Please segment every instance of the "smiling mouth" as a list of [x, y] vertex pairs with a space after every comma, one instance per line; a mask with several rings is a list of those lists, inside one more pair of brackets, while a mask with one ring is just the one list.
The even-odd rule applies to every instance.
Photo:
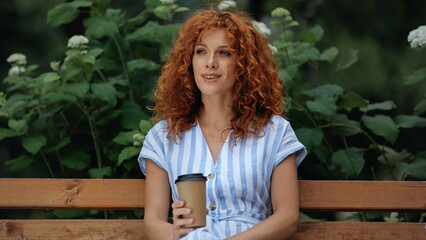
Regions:
[[207, 81], [213, 81], [221, 77], [221, 75], [217, 74], [202, 74], [201, 76]]

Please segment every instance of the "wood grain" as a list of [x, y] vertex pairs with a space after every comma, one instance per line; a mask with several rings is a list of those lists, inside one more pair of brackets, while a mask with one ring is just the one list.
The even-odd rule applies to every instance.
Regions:
[[0, 239], [5, 240], [73, 240], [77, 239], [82, 240], [141, 240], [145, 239], [144, 231], [143, 220], [131, 220], [122, 219], [118, 220], [0, 220]]
[[[98, 239], [107, 240], [111, 239], [118, 240], [145, 240], [143, 220], [128, 220], [120, 219], [118, 220], [0, 220], [0, 239], [8, 240], [29, 239], [33, 240], [44, 239], [48, 240], [53, 239], [69, 240], [73, 239], [86, 240]], [[426, 231], [424, 223], [383, 223], [361, 222], [300, 222], [297, 231], [290, 239], [293, 240], [310, 239], [327, 240], [347, 240], [351, 239], [374, 240], [387, 240], [392, 239], [405, 240], [421, 240], [426, 239]]]
[[144, 199], [145, 181], [133, 179], [35, 179], [0, 179], [0, 208], [13, 209], [110, 209], [122, 210], [129, 209], [144, 209]]
[[418, 181], [420, 182], [408, 181], [404, 182], [400, 181], [396, 182], [388, 181], [299, 181], [300, 201], [300, 209], [315, 211], [319, 210], [330, 211], [382, 211], [384, 212], [391, 211], [395, 212], [400, 211], [426, 211], [426, 182]]
[[422, 240], [426, 239], [426, 234], [425, 223], [396, 223], [374, 222], [303, 222], [298, 225], [297, 232], [289, 239], [294, 240], [304, 240], [308, 239], [323, 240], [351, 240], [355, 239], [364, 240], [389, 240], [393, 239], [404, 240]]

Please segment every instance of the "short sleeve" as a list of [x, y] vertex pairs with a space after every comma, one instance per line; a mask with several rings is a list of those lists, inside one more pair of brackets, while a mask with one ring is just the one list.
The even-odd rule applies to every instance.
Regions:
[[154, 162], [161, 168], [167, 171], [167, 167], [165, 153], [165, 142], [164, 142], [166, 131], [165, 122], [161, 121], [154, 126], [148, 133], [145, 138], [141, 151], [139, 155], [138, 160], [140, 168], [144, 175], [146, 175], [146, 159], [150, 159]]
[[298, 140], [296, 135], [290, 124], [287, 120], [283, 119], [280, 122], [284, 121], [284, 124], [280, 127], [283, 127], [283, 135], [281, 136], [281, 140], [276, 157], [274, 165], [274, 168], [282, 161], [287, 157], [295, 152], [296, 156], [296, 167], [298, 167], [305, 157], [307, 153], [307, 151], [303, 144]]

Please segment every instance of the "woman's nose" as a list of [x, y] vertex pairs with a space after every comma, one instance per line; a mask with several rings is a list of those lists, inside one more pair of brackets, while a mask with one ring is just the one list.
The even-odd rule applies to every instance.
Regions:
[[209, 56], [208, 61], [206, 65], [206, 69], [207, 68], [217, 69], [218, 65], [217, 61], [215, 57], [216, 56], [211, 55], [213, 56]]

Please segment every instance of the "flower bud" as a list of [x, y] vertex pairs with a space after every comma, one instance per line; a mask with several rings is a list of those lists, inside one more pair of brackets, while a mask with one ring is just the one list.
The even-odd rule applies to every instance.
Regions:
[[265, 25], [263, 22], [252, 21], [252, 23], [255, 29], [259, 32], [266, 36], [269, 35], [271, 35], [271, 31], [268, 27], [267, 29], [266, 23]]
[[21, 65], [25, 65], [27, 63], [26, 60], [26, 56], [24, 54], [18, 53], [14, 53], [12, 54], [7, 58], [7, 62], [12, 63], [12, 64], [15, 63]]
[[416, 29], [411, 31], [410, 32], [407, 39], [410, 44], [411, 48], [421, 47], [425, 45], [426, 45], [426, 26], [421, 26]]
[[82, 35], [73, 35], [69, 40], [67, 46], [70, 48], [78, 48], [83, 45], [88, 44], [89, 42], [88, 38]]
[[25, 72], [25, 67], [17, 66], [13, 66], [13, 67], [9, 69], [8, 76], [19, 76], [20, 74]]
[[290, 13], [287, 9], [280, 7], [279, 7], [275, 9], [271, 12], [271, 16], [274, 17], [282, 17], [289, 16], [290, 14]]
[[52, 70], [57, 71], [59, 71], [59, 67], [60, 63], [59, 61], [52, 61], [54, 62], [50, 62], [50, 66]]
[[219, 11], [223, 11], [229, 8], [231, 8], [236, 7], [236, 3], [233, 1], [229, 0], [225, 0], [225, 1], [220, 2], [217, 8], [218, 8]]

